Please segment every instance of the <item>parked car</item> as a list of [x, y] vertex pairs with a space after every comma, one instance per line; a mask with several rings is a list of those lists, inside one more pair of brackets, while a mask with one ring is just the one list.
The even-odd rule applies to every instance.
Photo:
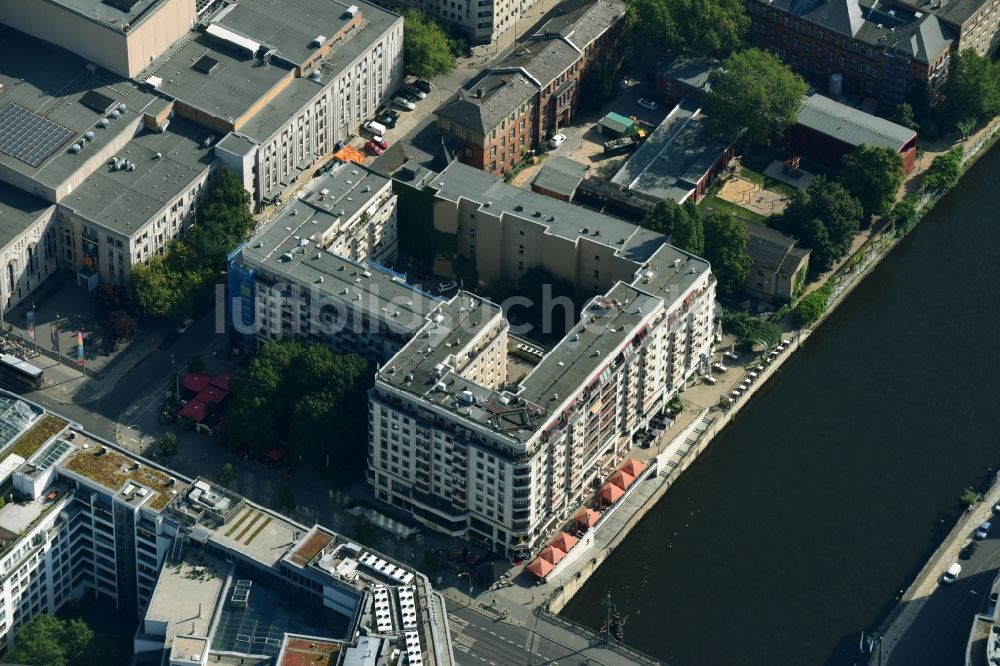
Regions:
[[176, 342], [180, 335], [177, 331], [172, 331], [166, 335], [164, 339], [161, 343], [159, 347], [161, 350], [165, 350], [169, 348]]
[[942, 575], [942, 582], [946, 584], [954, 583], [961, 572], [961, 565], [956, 562], [951, 564], [947, 571]]
[[186, 332], [194, 323], [194, 319], [188, 318], [181, 323], [176, 330], [177, 334], [180, 335]]
[[641, 98], [637, 101], [638, 105], [639, 105], [649, 110], [655, 111], [658, 107], [657, 103], [653, 100], [646, 98]]
[[409, 85], [411, 86], [406, 86], [403, 90], [413, 96], [420, 100], [425, 99], [428, 93], [413, 85]]
[[415, 109], [415, 104], [411, 101], [405, 98], [400, 96], [393, 97], [393, 103], [399, 107], [407, 111], [411, 111]]
[[422, 98], [409, 88], [408, 87], [404, 87], [397, 92], [397, 95], [415, 103], [419, 101]]
[[397, 121], [396, 117], [388, 115], [387, 113], [382, 113], [375, 118], [375, 121], [385, 126], [386, 128], [391, 129], [396, 127]]
[[978, 549], [979, 544], [975, 541], [971, 541], [959, 552], [959, 558], [963, 560], [969, 560], [975, 553]]
[[385, 134], [386, 130], [386, 126], [376, 120], [377, 121], [370, 121], [364, 125], [364, 129], [370, 133], [376, 136], [381, 136]]
[[412, 85], [416, 88], [426, 93], [430, 93], [432, 89], [432, 85], [426, 80], [418, 79]]
[[975, 538], [981, 540], [986, 538], [991, 528], [991, 522], [987, 521], [982, 523], [978, 528], [975, 533]]
[[400, 116], [399, 112], [391, 108], [387, 107], [382, 107], [377, 111], [377, 115], [384, 115], [390, 117], [394, 120], [398, 120]]
[[383, 151], [389, 148], [389, 144], [384, 137], [380, 136], [376, 136], [371, 139], [371, 143], [372, 143], [379, 147]]
[[567, 138], [566, 135], [560, 133], [553, 136], [549, 141], [550, 146], [553, 148], [557, 148], [565, 142]]
[[441, 282], [437, 286], [437, 288], [440, 293], [446, 293], [455, 289], [458, 287], [457, 283], [451, 280], [446, 280]]
[[383, 149], [373, 140], [369, 141], [365, 144], [365, 148], [374, 155], [377, 156], [382, 155]]

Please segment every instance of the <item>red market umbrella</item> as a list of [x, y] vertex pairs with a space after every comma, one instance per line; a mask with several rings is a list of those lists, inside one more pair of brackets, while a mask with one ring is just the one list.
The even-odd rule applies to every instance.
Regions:
[[211, 380], [211, 385], [228, 392], [230, 389], [230, 385], [231, 373], [228, 371], [222, 371], [213, 378]]
[[604, 485], [598, 493], [598, 496], [609, 504], [611, 504], [615, 502], [623, 496], [625, 491], [618, 486], [610, 483]]
[[206, 414], [205, 404], [198, 400], [196, 399], [190, 401], [180, 410], [179, 415], [188, 419], [196, 423], [200, 423], [205, 418]]
[[626, 473], [621, 470], [619, 470], [610, 477], [609, 482], [610, 483], [624, 490], [628, 488], [634, 481], [635, 477]]
[[275, 447], [266, 452], [265, 456], [269, 461], [274, 462], [278, 462], [286, 456], [286, 452], [283, 448]]
[[539, 557], [534, 560], [526, 566], [526, 570], [530, 572], [540, 579], [544, 579], [552, 570], [555, 566], [553, 564]]
[[642, 462], [635, 459], [629, 459], [620, 470], [634, 477], [638, 477], [648, 466]]
[[208, 376], [192, 372], [185, 375], [182, 380], [182, 384], [184, 388], [195, 393], [199, 393], [209, 385], [210, 381]]
[[561, 532], [551, 543], [550, 545], [557, 549], [567, 552], [574, 546], [577, 544], [578, 540], [577, 538], [565, 532]]
[[538, 558], [545, 560], [554, 565], [566, 556], [566, 552], [549, 544], [539, 552]]
[[602, 515], [600, 512], [587, 508], [583, 508], [574, 516], [574, 520], [579, 524], [585, 527], [590, 528], [597, 524]]
[[221, 404], [230, 393], [213, 385], [209, 385], [197, 395], [196, 399], [206, 404]]

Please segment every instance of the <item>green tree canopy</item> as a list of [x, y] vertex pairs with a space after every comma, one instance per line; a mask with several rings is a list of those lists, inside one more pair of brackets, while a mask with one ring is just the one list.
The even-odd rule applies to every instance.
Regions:
[[671, 244], [685, 251], [698, 256], [702, 256], [705, 248], [705, 233], [700, 213], [692, 202], [688, 201], [679, 209], [683, 213], [674, 220]]
[[827, 305], [827, 294], [823, 289], [819, 289], [804, 296], [796, 307], [795, 311], [804, 325], [809, 325], [818, 320], [825, 310]]
[[129, 313], [123, 310], [114, 310], [109, 316], [106, 325], [114, 342], [131, 339], [136, 333], [138, 329], [138, 323]]
[[733, 141], [741, 139], [748, 142], [765, 144], [795, 121], [798, 108], [807, 89], [805, 82], [772, 54], [758, 49], [748, 49], [729, 56], [718, 70], [712, 73], [712, 88], [705, 100], [706, 126], [714, 134]]
[[404, 12], [404, 40], [403, 49], [404, 65], [407, 72], [417, 77], [428, 78], [449, 72], [454, 66], [454, 59], [448, 37], [439, 24], [430, 19], [420, 10], [411, 9]]
[[32, 666], [66, 666], [83, 655], [93, 637], [93, 631], [80, 619], [63, 620], [51, 615], [42, 613], [20, 630], [17, 636], [14, 651], [7, 656], [7, 661]]
[[169, 461], [178, 453], [178, 441], [176, 435], [171, 432], [165, 432], [157, 441], [157, 448], [159, 453], [169, 465]]
[[805, 246], [811, 248], [810, 267], [814, 274], [829, 270], [837, 260], [846, 255], [860, 226], [859, 222], [863, 214], [861, 204], [840, 184], [817, 176], [806, 192], [797, 192], [776, 222], [780, 229], [799, 238]]
[[663, 52], [686, 53], [723, 57], [740, 45], [750, 22], [742, 3], [736, 0], [630, 0], [626, 16], [627, 41], [634, 51], [642, 53], [654, 50]]
[[943, 91], [952, 124], [971, 118], [978, 122], [985, 121], [1000, 113], [1000, 66], [989, 59], [978, 55], [971, 47], [951, 57], [949, 75], [943, 87]]
[[679, 220], [687, 214], [683, 208], [672, 199], [665, 199], [658, 202], [653, 210], [644, 217], [640, 224], [642, 227], [668, 236], [672, 234]]
[[727, 211], [716, 210], [708, 214], [704, 220], [704, 256], [710, 262], [713, 273], [717, 280], [720, 293], [725, 296], [732, 296], [741, 290], [752, 265], [752, 260], [747, 252], [748, 233], [745, 224]]
[[955, 185], [961, 175], [963, 148], [959, 146], [947, 152], [934, 158], [925, 176], [922, 184], [924, 188], [940, 190], [947, 190]]
[[367, 426], [367, 390], [374, 380], [367, 360], [354, 354], [336, 354], [323, 344], [305, 345], [297, 341], [283, 340], [265, 344], [252, 359], [248, 367], [233, 378], [233, 398], [225, 413], [228, 436], [235, 443], [248, 445], [255, 453], [262, 454], [279, 442], [285, 443], [294, 459], [301, 457], [313, 463], [325, 463], [327, 456], [346, 471], [362, 471], [366, 456]]
[[866, 221], [872, 214], [883, 214], [889, 211], [895, 200], [896, 194], [903, 179], [903, 161], [898, 152], [888, 147], [862, 145], [843, 157], [843, 167], [841, 173], [841, 180], [846, 189], [861, 203]]
[[892, 120], [897, 123], [912, 130], [919, 130], [920, 128], [915, 119], [914, 109], [911, 104], [905, 102], [897, 105]]

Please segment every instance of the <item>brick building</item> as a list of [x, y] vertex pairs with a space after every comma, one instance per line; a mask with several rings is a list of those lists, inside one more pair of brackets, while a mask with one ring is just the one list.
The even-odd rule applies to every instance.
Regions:
[[747, 0], [747, 10], [751, 17], [751, 35], [761, 47], [772, 52], [799, 74], [835, 97], [843, 95], [864, 100], [866, 109], [890, 112], [903, 101], [908, 83], [913, 80], [925, 80], [933, 91], [946, 77], [950, 50], [959, 40], [956, 30], [933, 14], [899, 5], [868, 0]]
[[523, 159], [523, 153], [536, 147], [552, 132], [571, 123], [580, 100], [580, 80], [594, 62], [617, 63], [615, 52], [624, 23], [625, 3], [620, 0], [597, 0], [550, 20], [536, 33], [519, 44], [509, 58], [436, 110], [439, 132], [451, 142], [457, 157], [462, 162], [502, 176]]

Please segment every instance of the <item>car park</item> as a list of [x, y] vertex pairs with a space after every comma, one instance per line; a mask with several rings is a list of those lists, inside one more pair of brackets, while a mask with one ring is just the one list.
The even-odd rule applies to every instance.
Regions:
[[987, 521], [982, 523], [977, 529], [974, 535], [976, 539], [981, 540], [987, 538], [989, 532], [991, 528], [991, 522]]
[[425, 99], [427, 95], [427, 93], [413, 85], [404, 87], [403, 91], [420, 100]]
[[428, 94], [432, 91], [432, 86], [427, 80], [418, 79], [412, 85], [416, 88]]
[[557, 148], [565, 142], [567, 138], [565, 134], [555, 134], [549, 141], [550, 146], [553, 148]]
[[399, 107], [407, 111], [411, 111], [415, 109], [415, 104], [411, 101], [405, 98], [400, 96], [393, 97], [393, 103]]
[[952, 563], [942, 577], [942, 582], [946, 584], [954, 583], [960, 574], [962, 569], [959, 563]]
[[636, 102], [642, 107], [652, 111], [655, 111], [658, 107], [657, 103], [653, 100], [646, 98], [641, 98]]
[[373, 141], [366, 142], [365, 148], [374, 155], [377, 156], [381, 155], [383, 153], [383, 149], [377, 144]]
[[979, 544], [975, 541], [971, 541], [961, 550], [959, 554], [959, 558], [963, 560], [969, 560], [975, 553], [978, 549]]
[[440, 293], [445, 293], [453, 290], [459, 287], [457, 283], [451, 280], [446, 280], [441, 282], [437, 286], [437, 288]]

